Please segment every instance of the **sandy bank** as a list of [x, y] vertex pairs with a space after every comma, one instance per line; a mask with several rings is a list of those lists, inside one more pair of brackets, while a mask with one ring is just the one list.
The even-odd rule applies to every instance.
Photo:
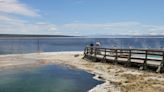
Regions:
[[96, 75], [95, 79], [102, 79], [106, 82], [104, 84], [98, 85], [94, 88], [89, 91], [92, 92], [163, 92], [164, 88], [164, 74], [158, 74], [150, 72], [143, 71], [139, 71], [135, 69], [133, 69], [125, 68], [121, 66], [103, 63], [99, 63], [91, 62], [87, 60], [81, 59], [83, 55], [82, 56], [82, 52], [70, 52], [72, 53], [66, 52], [60, 52], [56, 53], [39, 53], [41, 54], [35, 53], [31, 54], [13, 55], [1, 55], [0, 58], [0, 69], [7, 67], [23, 65], [32, 64], [45, 64], [49, 63], [62, 64], [72, 66], [71, 68], [75, 68], [82, 69], [91, 73], [97, 74]]

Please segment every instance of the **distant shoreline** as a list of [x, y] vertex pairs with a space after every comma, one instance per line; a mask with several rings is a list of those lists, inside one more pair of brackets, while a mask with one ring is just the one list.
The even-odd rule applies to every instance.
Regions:
[[7, 37], [35, 37], [33, 38], [42, 37], [70, 37], [85, 38], [164, 38], [164, 35], [95, 35], [81, 36], [66, 35], [50, 35], [46, 34], [48, 35], [40, 34], [0, 34], [0, 37], [4, 37], [2, 38]]
[[79, 36], [75, 36], [63, 35], [43, 35], [37, 34], [39, 35], [35, 34], [0, 34], [0, 37], [77, 37]]

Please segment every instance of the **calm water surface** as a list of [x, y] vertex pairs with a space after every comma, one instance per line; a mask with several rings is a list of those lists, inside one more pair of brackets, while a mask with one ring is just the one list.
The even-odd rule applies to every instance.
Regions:
[[91, 43], [95, 43], [96, 41], [100, 41], [103, 47], [111, 48], [111, 47], [115, 46], [119, 48], [129, 48], [129, 46], [132, 48], [156, 48], [154, 49], [164, 48], [164, 38], [74, 38], [68, 37], [70, 38], [64, 37], [58, 38], [54, 37], [36, 38], [29, 37], [23, 38], [25, 37], [8, 38], [4, 38], [0, 37], [0, 54], [8, 54], [25, 53], [33, 53], [38, 51], [45, 52], [50, 52], [67, 51], [83, 51], [86, 45], [90, 44]]
[[87, 72], [75, 69], [71, 69], [67, 67], [55, 65], [44, 65], [40, 66], [27, 68], [9, 69], [1, 71], [0, 72], [0, 92], [86, 92], [98, 84], [103, 83], [102, 81], [98, 81], [93, 79], [93, 75], [88, 73]]

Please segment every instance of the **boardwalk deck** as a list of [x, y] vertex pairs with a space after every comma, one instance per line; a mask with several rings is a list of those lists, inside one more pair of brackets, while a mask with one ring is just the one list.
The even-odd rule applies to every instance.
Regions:
[[153, 66], [151, 67], [156, 67], [156, 72], [162, 72], [164, 69], [164, 50], [146, 49], [125, 49], [113, 48], [115, 49], [111, 48], [102, 48], [90, 47], [86, 47], [84, 51], [84, 57], [87, 58], [88, 58], [94, 61], [108, 62], [112, 62], [116, 64], [118, 63], [119, 64], [123, 64], [127, 66], [132, 66], [132, 64], [138, 65], [140, 69], [145, 70], [148, 68], [146, 67]]

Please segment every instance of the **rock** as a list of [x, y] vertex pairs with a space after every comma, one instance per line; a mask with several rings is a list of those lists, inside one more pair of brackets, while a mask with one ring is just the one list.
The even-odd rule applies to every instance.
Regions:
[[80, 55], [79, 54], [75, 54], [74, 57], [79, 57]]

